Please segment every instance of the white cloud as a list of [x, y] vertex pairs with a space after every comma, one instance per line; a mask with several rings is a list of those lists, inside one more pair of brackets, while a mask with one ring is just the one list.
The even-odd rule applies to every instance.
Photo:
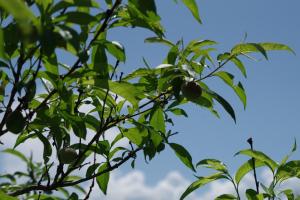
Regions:
[[[151, 199], [160, 200], [177, 200], [189, 184], [189, 181], [184, 178], [179, 172], [175, 171], [169, 173], [161, 180], [153, 186], [147, 185], [145, 181], [146, 177], [144, 173], [140, 171], [135, 170], [126, 174], [116, 173], [112, 174], [109, 184], [107, 196], [103, 196], [96, 185], [94, 189], [90, 199], [93, 200], [99, 199], [99, 198], [107, 200], [153, 200]], [[187, 199], [190, 200], [200, 200], [194, 193]]]

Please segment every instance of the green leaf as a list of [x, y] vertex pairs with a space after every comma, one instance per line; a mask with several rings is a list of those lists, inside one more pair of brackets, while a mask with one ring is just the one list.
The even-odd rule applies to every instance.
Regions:
[[172, 42], [163, 38], [159, 37], [151, 37], [147, 38], [143, 41], [146, 43], [159, 43], [164, 44], [170, 47], [176, 46], [172, 43]]
[[242, 150], [236, 153], [235, 155], [240, 155], [240, 154], [249, 156], [250, 157], [254, 158], [265, 163], [266, 165], [270, 167], [273, 172], [275, 171], [275, 170], [278, 166], [278, 164], [265, 154], [262, 152], [254, 150], [248, 149], [244, 150]]
[[97, 20], [97, 18], [87, 13], [83, 12], [76, 11], [72, 11], [64, 14], [57, 17], [53, 20], [54, 24], [56, 22], [66, 22], [73, 23], [81, 25], [86, 25], [91, 23], [92, 22], [96, 22]]
[[298, 177], [296, 178], [300, 178], [300, 160], [292, 160], [283, 165], [279, 166], [276, 175], [277, 179], [281, 181], [291, 178]]
[[176, 115], [182, 115], [186, 117], [188, 117], [187, 112], [186, 114], [185, 110], [178, 108], [171, 108], [173, 109], [169, 109], [169, 111]]
[[0, 7], [4, 8], [7, 12], [13, 15], [16, 20], [21, 21], [32, 21], [36, 20], [36, 18], [29, 8], [25, 5], [24, 1], [20, 0], [0, 0]]
[[294, 54], [296, 53], [288, 46], [283, 44], [277, 43], [257, 43], [261, 46], [262, 46], [265, 51], [280, 50], [288, 51]]
[[95, 164], [89, 166], [86, 172], [86, 177], [91, 177], [99, 166], [100, 164], [99, 163], [95, 163]]
[[43, 144], [44, 148], [43, 154], [43, 158], [46, 163], [49, 161], [49, 158], [52, 154], [52, 150], [51, 145], [48, 139], [40, 133], [38, 132], [37, 131], [37, 135], [40, 140]]
[[246, 107], [247, 102], [246, 95], [246, 94], [242, 85], [240, 82], [236, 85], [234, 83], [234, 76], [231, 74], [227, 72], [223, 71], [219, 71], [219, 72], [214, 73], [214, 76], [216, 76], [222, 79], [226, 84], [232, 88], [243, 104], [244, 106], [245, 109]]
[[[107, 172], [101, 175], [96, 178], [97, 183], [102, 192], [106, 195], [107, 191], [108, 181], [109, 183], [110, 174], [111, 173]], [[109, 165], [106, 163], [105, 163], [99, 167], [98, 173], [100, 173], [107, 169], [108, 167], [109, 169]]]
[[50, 12], [51, 12], [51, 14], [60, 10], [64, 9], [68, 7], [90, 7], [99, 8], [99, 4], [96, 1], [92, 0], [83, 0], [85, 1], [79, 0], [62, 0], [64, 1], [59, 1], [58, 3], [54, 5]]
[[165, 123], [164, 113], [161, 107], [159, 106], [155, 106], [154, 110], [152, 110], [150, 118], [150, 124], [154, 129], [163, 133], [165, 133], [166, 130]]
[[115, 41], [106, 41], [104, 44], [109, 53], [113, 55], [116, 59], [122, 62], [125, 62], [126, 58], [125, 50], [124, 48], [119, 42]]
[[246, 76], [247, 78], [246, 69], [242, 61], [240, 60], [235, 56], [230, 55], [230, 53], [226, 53], [222, 54], [218, 55], [218, 56], [217, 60], [220, 61], [229, 60], [234, 63], [241, 72], [245, 78]]
[[251, 189], [247, 189], [246, 192], [246, 196], [248, 200], [264, 200], [264, 198], [263, 194], [257, 194], [257, 192], [255, 190]]
[[176, 155], [182, 162], [184, 164], [189, 168], [194, 171], [195, 171], [195, 169], [192, 162], [192, 158], [189, 152], [182, 146], [178, 144], [174, 143], [169, 143], [170, 146], [174, 151]]
[[10, 196], [6, 194], [0, 190], [0, 199], [7, 200], [18, 200], [18, 198]]
[[236, 124], [236, 118], [234, 110], [230, 104], [221, 96], [214, 92], [210, 91], [210, 95], [211, 93], [216, 101], [217, 100], [223, 107], [232, 118]]
[[25, 162], [26, 162], [27, 164], [28, 160], [25, 155], [18, 151], [13, 149], [6, 149], [1, 152], [6, 153], [7, 153], [15, 156], [19, 158]]
[[70, 114], [66, 111], [61, 111], [60, 113], [65, 120], [69, 123], [70, 123], [75, 134], [77, 136], [84, 139], [86, 138], [87, 131], [86, 130], [85, 122], [82, 118], [81, 116], [72, 115]]
[[6, 126], [7, 130], [15, 134], [22, 132], [26, 124], [26, 119], [25, 119], [20, 111], [17, 110], [13, 112], [9, 114], [9, 115], [6, 122]]
[[201, 177], [196, 181], [191, 184], [185, 191], [180, 198], [180, 200], [182, 200], [186, 197], [192, 192], [197, 189], [207, 184], [216, 180], [226, 178], [223, 174], [224, 173], [215, 173], [215, 174], [205, 177]]
[[182, 0], [182, 1], [185, 5], [191, 12], [195, 19], [200, 23], [202, 23], [202, 22], [199, 15], [198, 7], [195, 0]]
[[223, 194], [215, 198], [215, 200], [233, 200], [237, 199], [237, 197], [231, 194]]
[[221, 171], [226, 173], [228, 171], [226, 165], [220, 161], [215, 159], [204, 159], [200, 161], [196, 164], [196, 167], [203, 166], [207, 168], [211, 168], [217, 170], [217, 171]]
[[239, 44], [233, 47], [231, 51], [231, 54], [234, 55], [245, 54], [255, 52], [260, 52], [267, 60], [268, 58], [268, 57], [265, 49], [258, 43], [242, 43], [244, 44]]
[[101, 88], [105, 89], [109, 89], [112, 92], [124, 98], [128, 101], [135, 107], [137, 108], [139, 100], [144, 96], [141, 96], [142, 92], [139, 88], [132, 84], [126, 82], [122, 82], [108, 81], [106, 85], [106, 81], [108, 80], [98, 79], [92, 79], [90, 80], [86, 80], [82, 81], [82, 84], [85, 85], [90, 85]]
[[0, 26], [0, 58], [6, 58], [5, 54], [4, 43], [4, 34], [2, 29]]
[[156, 8], [155, 1], [153, 0], [129, 0], [129, 3], [131, 3], [135, 5], [135, 7], [143, 13], [148, 15], [148, 17], [152, 13], [156, 14]]
[[287, 200], [295, 200], [293, 192], [293, 190], [289, 189], [287, 189], [282, 191], [279, 193], [283, 193], [287, 198]]
[[[102, 79], [105, 79], [109, 77], [109, 73], [108, 64], [107, 56], [105, 52], [105, 47], [103, 44], [99, 43], [95, 47], [94, 45], [92, 54], [93, 68], [94, 70], [99, 73]], [[107, 82], [105, 80], [101, 80], [103, 81]]]
[[144, 139], [148, 134], [146, 130], [147, 129], [145, 129], [141, 127], [134, 127], [136, 128], [131, 128], [127, 129], [122, 132], [124, 136], [128, 138], [130, 141], [139, 146], [143, 143]]
[[[242, 165], [240, 166], [235, 175], [235, 180], [238, 185], [239, 183], [246, 174], [253, 170], [253, 164], [252, 159], [250, 159]], [[263, 162], [263, 161], [255, 159], [255, 166], [256, 168], [267, 165]]]

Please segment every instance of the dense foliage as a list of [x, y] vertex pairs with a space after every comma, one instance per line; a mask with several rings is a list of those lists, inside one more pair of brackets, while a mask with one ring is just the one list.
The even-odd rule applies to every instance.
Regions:
[[[60, 199], [51, 192], [58, 191], [70, 199], [78, 199], [78, 195], [74, 192], [70, 194], [68, 188], [72, 187], [85, 194], [87, 200], [95, 184], [99, 186], [103, 193], [106, 193], [110, 172], [130, 161], [133, 168], [135, 159], [142, 152], [146, 161], [150, 160], [167, 147], [173, 149], [176, 155], [188, 168], [195, 171], [191, 156], [182, 145], [169, 142], [174, 133], [170, 127], [173, 123], [170, 113], [177, 115], [188, 116], [180, 106], [191, 102], [219, 117], [218, 111], [214, 108], [216, 104], [222, 105], [232, 118], [236, 120], [235, 112], [231, 105], [207, 84], [208, 79], [219, 78], [233, 90], [246, 107], [246, 96], [242, 83], [235, 80], [233, 75], [223, 68], [228, 64], [233, 64], [246, 77], [246, 69], [239, 57], [252, 58], [247, 54], [257, 52], [267, 58], [267, 50], [292, 50], [283, 44], [271, 43], [241, 43], [226, 52], [219, 53], [212, 47], [216, 42], [209, 40], [194, 40], [185, 45], [182, 40], [173, 42], [166, 39], [160, 17], [154, 0], [106, 0], [100, 3], [94, 0], [0, 0], [0, 100], [1, 106], [0, 137], [8, 134], [17, 136], [14, 146], [2, 152], [19, 157], [27, 166], [27, 171], [1, 175], [0, 199], [14, 199], [13, 195], [25, 199]], [[136, 68], [132, 73], [124, 74], [118, 70], [120, 63], [125, 63], [126, 59], [125, 47], [116, 40], [112, 42], [106, 38], [117, 27], [143, 28], [153, 32], [153, 37], [145, 39], [145, 42], [168, 46], [169, 50], [166, 57], [158, 67], [151, 67], [145, 60], [143, 68]], [[18, 145], [29, 142], [33, 139], [39, 139], [43, 145], [43, 162], [33, 162], [32, 157], [27, 157], [17, 150]], [[195, 0], [182, 0], [183, 5], [187, 7], [198, 22], [201, 23]], [[58, 58], [61, 53], [72, 56], [74, 63], [67, 63]], [[119, 133], [111, 140], [106, 139], [111, 128], [119, 129]], [[80, 184], [92, 180], [89, 191], [83, 190]], [[118, 142], [125, 138], [129, 141], [127, 146], [120, 146]], [[258, 154], [248, 152], [251, 157]], [[84, 175], [78, 177], [78, 170]]]

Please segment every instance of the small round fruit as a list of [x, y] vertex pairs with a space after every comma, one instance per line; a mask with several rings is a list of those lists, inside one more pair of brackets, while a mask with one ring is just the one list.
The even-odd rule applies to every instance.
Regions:
[[192, 81], [190, 82], [184, 82], [181, 86], [181, 91], [184, 97], [188, 99], [189, 100], [194, 100], [200, 97], [202, 93], [202, 89], [201, 88], [196, 82]]
[[11, 113], [10, 113], [8, 117], [6, 122], [6, 126], [7, 130], [11, 132], [12, 133], [17, 134], [23, 131], [24, 128], [26, 124], [26, 119], [25, 119], [20, 111], [15, 111]]
[[76, 160], [78, 156], [78, 155], [75, 149], [68, 147], [61, 149], [58, 154], [59, 159], [61, 163], [66, 164], [70, 164]]

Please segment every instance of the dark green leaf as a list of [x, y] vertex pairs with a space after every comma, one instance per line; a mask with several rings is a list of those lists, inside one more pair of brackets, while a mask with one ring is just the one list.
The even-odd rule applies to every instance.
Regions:
[[186, 117], [188, 117], [187, 112], [186, 114], [185, 110], [178, 108], [173, 108], [169, 110], [171, 112], [176, 115], [182, 115]]
[[[111, 173], [107, 172], [101, 175], [96, 178], [97, 182], [98, 185], [102, 192], [106, 195], [107, 191], [108, 181], [109, 183], [110, 174]], [[100, 173], [107, 169], [110, 166], [106, 163], [102, 164], [104, 165], [101, 165], [98, 171], [98, 173]]]
[[63, 14], [57, 17], [52, 21], [57, 22], [68, 22], [77, 24], [81, 25], [85, 25], [90, 23], [92, 22], [96, 22], [97, 20], [97, 18], [89, 14], [84, 12], [74, 11]]
[[215, 200], [236, 200], [237, 198], [237, 197], [231, 194], [223, 194], [215, 198]]
[[169, 144], [170, 146], [174, 151], [177, 157], [189, 168], [194, 171], [195, 171], [195, 169], [192, 162], [192, 158], [188, 151], [182, 146], [178, 144], [175, 143], [171, 143]]
[[43, 154], [43, 158], [46, 163], [49, 161], [49, 158], [52, 154], [52, 148], [50, 143], [48, 139], [40, 133], [38, 132], [37, 131], [37, 135], [40, 140], [43, 144], [44, 148]]

